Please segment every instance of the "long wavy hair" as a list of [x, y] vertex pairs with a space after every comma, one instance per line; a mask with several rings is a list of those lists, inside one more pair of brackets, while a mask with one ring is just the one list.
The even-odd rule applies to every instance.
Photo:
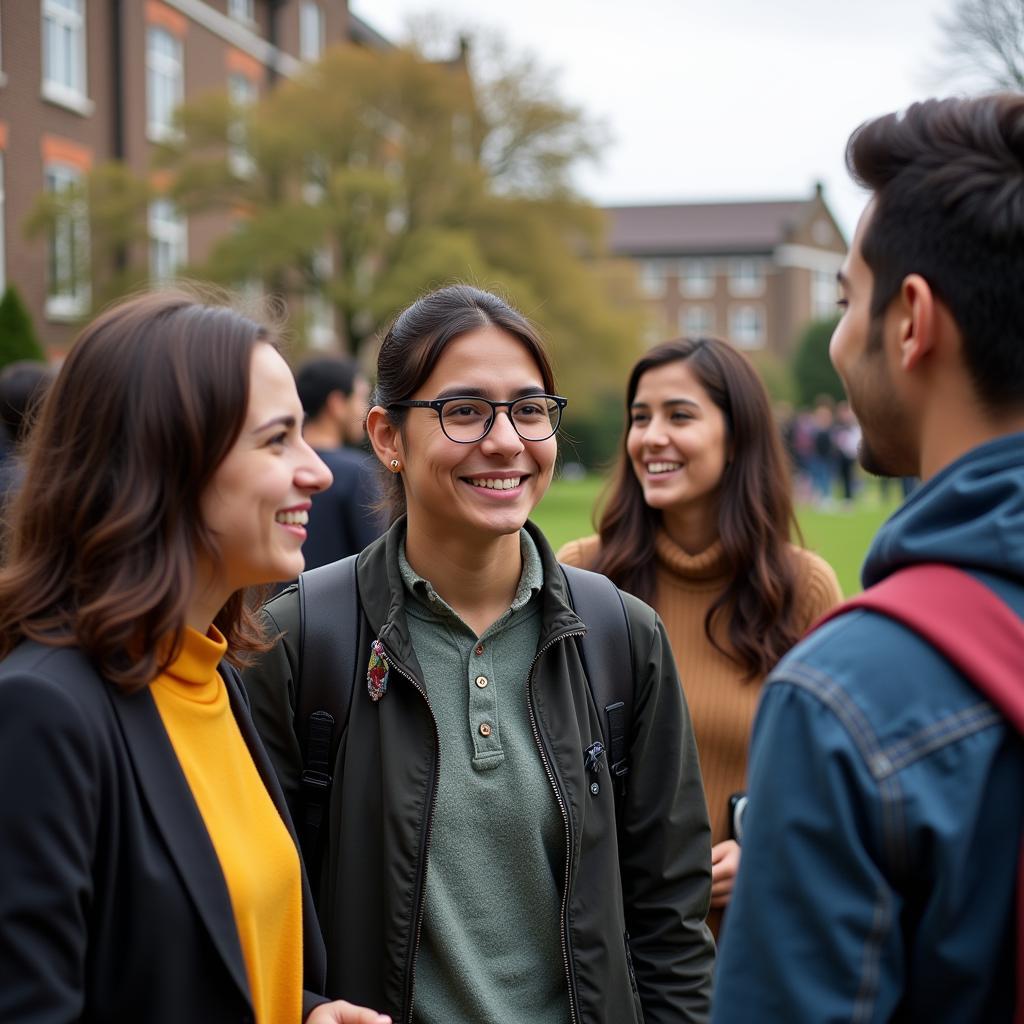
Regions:
[[[238, 437], [247, 411], [251, 361], [257, 343], [277, 343], [273, 331], [225, 306], [209, 305], [182, 291], [142, 295], [104, 312], [82, 331], [51, 389], [26, 447], [25, 475], [7, 516], [5, 561], [0, 573], [0, 657], [26, 638], [55, 646], [79, 646], [107, 680], [129, 692], [142, 687], [158, 675], [179, 650], [201, 559], [217, 565], [220, 547], [200, 514], [200, 497]], [[229, 643], [229, 660], [243, 665], [247, 653], [268, 648], [255, 615], [261, 594], [241, 591], [231, 596], [214, 621]]]
[[641, 379], [649, 370], [683, 360], [724, 416], [731, 461], [722, 478], [718, 514], [718, 528], [729, 582], [712, 604], [703, 623], [708, 642], [745, 669], [751, 679], [763, 677], [801, 636], [795, 618], [796, 565], [789, 544], [791, 536], [799, 536], [792, 503], [788, 466], [765, 388], [750, 361], [726, 341], [704, 337], [666, 342], [653, 348], [633, 367], [627, 388], [625, 433], [609, 493], [599, 520], [600, 552], [593, 569], [610, 577], [618, 586], [650, 603], [656, 598], [656, 537], [662, 526], [662, 512], [647, 505], [626, 448], [632, 405]]

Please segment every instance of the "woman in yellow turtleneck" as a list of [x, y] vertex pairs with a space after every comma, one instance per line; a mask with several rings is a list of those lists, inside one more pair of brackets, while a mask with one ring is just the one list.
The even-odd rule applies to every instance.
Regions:
[[712, 829], [712, 896], [709, 923], [717, 934], [739, 864], [739, 847], [730, 835], [729, 797], [746, 788], [747, 747], [761, 685], [769, 671], [814, 621], [843, 598], [833, 571], [820, 557], [789, 542], [795, 527], [787, 466], [765, 389], [749, 361], [726, 341], [702, 338], [667, 342], [652, 349], [633, 367], [627, 390], [625, 439], [614, 482], [600, 519], [598, 535], [569, 543], [558, 554], [563, 561], [604, 573], [620, 587], [648, 601], [662, 617], [675, 654], [694, 726]]
[[301, 437], [302, 414], [290, 372], [270, 330], [225, 307], [207, 305], [179, 292], [139, 297], [104, 313], [82, 332], [54, 385], [28, 447], [23, 482], [11, 510], [0, 596], [0, 1019], [168, 1022], [252, 1021], [264, 1024], [385, 1024], [390, 1018], [323, 996], [324, 956], [284, 799], [252, 725], [236, 671], [248, 652], [267, 649], [245, 589], [294, 576], [303, 568], [301, 549], [310, 495], [329, 484], [330, 473]]

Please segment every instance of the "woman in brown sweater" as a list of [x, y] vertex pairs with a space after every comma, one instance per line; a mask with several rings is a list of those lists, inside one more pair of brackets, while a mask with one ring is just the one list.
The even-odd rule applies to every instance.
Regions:
[[717, 932], [739, 865], [739, 846], [729, 837], [729, 796], [746, 788], [747, 746], [761, 685], [769, 672], [814, 620], [843, 598], [835, 574], [824, 559], [789, 542], [796, 529], [787, 466], [765, 389], [749, 361], [729, 343], [712, 338], [666, 342], [654, 348], [634, 366], [627, 389], [625, 441], [608, 501], [600, 519], [598, 535], [568, 543], [559, 553], [560, 560], [606, 574], [620, 587], [651, 603], [662, 617], [672, 643], [694, 723], [712, 827], [713, 880], [710, 925]]

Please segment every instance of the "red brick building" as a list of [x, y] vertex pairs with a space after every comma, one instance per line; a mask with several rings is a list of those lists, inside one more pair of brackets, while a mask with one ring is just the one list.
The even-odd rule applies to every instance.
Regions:
[[712, 334], [728, 338], [741, 348], [766, 350], [780, 356], [788, 355], [802, 327], [810, 320], [835, 314], [837, 293], [836, 274], [848, 247], [818, 185], [808, 199], [608, 207], [611, 253], [636, 261], [652, 315], [651, 341], [679, 335]]
[[[152, 145], [172, 131], [172, 115], [179, 103], [211, 90], [226, 89], [237, 103], [255, 101], [280, 76], [292, 76], [329, 46], [345, 41], [374, 48], [388, 43], [348, 11], [346, 0], [0, 0], [0, 293], [8, 282], [16, 284], [46, 345], [55, 353], [64, 350], [73, 338], [78, 320], [90, 305], [87, 222], [84, 216], [66, 218], [49, 237], [26, 240], [22, 225], [42, 189], [57, 191], [79, 180], [90, 167], [112, 159], [124, 161], [138, 174], [148, 173]], [[201, 259], [214, 239], [228, 227], [221, 217], [183, 219], [168, 201], [155, 201], [149, 211], [149, 268], [153, 278], [169, 278], [185, 263]], [[244, 145], [240, 145], [237, 160], [245, 161]]]

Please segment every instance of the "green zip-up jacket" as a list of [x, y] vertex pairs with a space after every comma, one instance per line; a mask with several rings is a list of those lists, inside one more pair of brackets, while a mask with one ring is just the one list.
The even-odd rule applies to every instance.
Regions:
[[[629, 775], [617, 829], [612, 786], [603, 783], [594, 795], [583, 752], [603, 735], [575, 641], [587, 628], [572, 609], [560, 566], [539, 529], [527, 524], [542, 558], [544, 578], [540, 640], [526, 689], [535, 737], [563, 818], [565, 839], [561, 913], [562, 949], [572, 1024], [662, 1024], [708, 1020], [714, 945], [705, 923], [710, 897], [710, 829], [692, 729], [667, 636], [653, 609], [624, 593], [631, 628], [635, 682]], [[328, 954], [328, 995], [375, 1007], [403, 1024], [411, 1024], [416, 965], [439, 764], [437, 730], [408, 631], [397, 551], [405, 523], [401, 521], [360, 555], [356, 566], [359, 593], [358, 660], [369, 662], [371, 642], [379, 638], [390, 666], [386, 693], [375, 703], [359, 671], [334, 766], [317, 905]], [[290, 588], [268, 605], [270, 625], [284, 632], [283, 641], [244, 674], [253, 714], [296, 820], [301, 821], [302, 755], [294, 724], [299, 629], [297, 592]]]

